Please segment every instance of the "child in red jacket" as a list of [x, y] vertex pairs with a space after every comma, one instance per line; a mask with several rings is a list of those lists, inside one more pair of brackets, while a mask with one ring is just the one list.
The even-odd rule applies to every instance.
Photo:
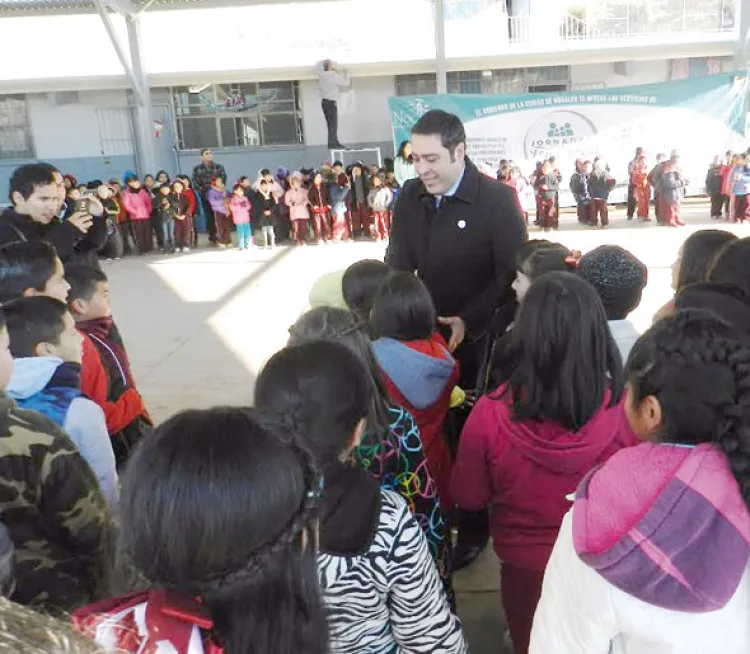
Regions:
[[602, 303], [593, 287], [572, 273], [552, 271], [533, 282], [520, 306], [507, 355], [502, 384], [496, 392], [479, 399], [464, 428], [452, 474], [451, 493], [459, 507], [474, 510], [491, 506], [491, 531], [496, 553], [502, 561], [502, 597], [516, 654], [527, 654], [533, 617], [540, 596], [544, 572], [564, 516], [570, 507], [569, 497], [587, 473], [622, 448], [636, 443], [620, 402], [623, 392], [622, 367], [618, 350], [609, 330]]
[[453, 506], [449, 490], [451, 465], [450, 452], [441, 427], [451, 405], [451, 394], [459, 379], [459, 364], [452, 356], [444, 339], [435, 329], [437, 322], [436, 311], [431, 296], [421, 280], [411, 273], [395, 273], [386, 278], [374, 299], [370, 322], [373, 338], [373, 351], [391, 399], [394, 403], [407, 409], [413, 416], [420, 431], [429, 469], [436, 483], [441, 505], [448, 507]]

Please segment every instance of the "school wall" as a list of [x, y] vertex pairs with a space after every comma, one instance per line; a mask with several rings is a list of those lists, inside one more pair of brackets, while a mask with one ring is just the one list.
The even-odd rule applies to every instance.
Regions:
[[[28, 95], [29, 118], [38, 159], [47, 161], [83, 180], [98, 178], [122, 177], [125, 171], [136, 169], [130, 113], [131, 103], [128, 90], [79, 91], [75, 94], [36, 93]], [[326, 146], [327, 134], [316, 80], [301, 80], [300, 98], [305, 144], [297, 146], [264, 147], [252, 149], [215, 149], [215, 159], [226, 167], [230, 180], [243, 175], [255, 176], [260, 168], [283, 166], [290, 169], [316, 165], [331, 158]], [[341, 98], [339, 138], [348, 146], [380, 147], [383, 158], [394, 154], [387, 101], [395, 92], [395, 77], [391, 75], [353, 78], [353, 95]], [[613, 62], [572, 65], [570, 72], [571, 89], [622, 86], [663, 82], [670, 80], [671, 60], [650, 60], [617, 64]], [[155, 117], [163, 121], [165, 126], [157, 145], [158, 168], [163, 168], [173, 175], [178, 172], [190, 173], [200, 157], [197, 151], [177, 151], [168, 88], [156, 88], [151, 91]], [[7, 182], [13, 170], [24, 161], [0, 159], [0, 204], [7, 198]], [[345, 155], [346, 164], [359, 158], [369, 163], [375, 163], [374, 153], [356, 152]]]

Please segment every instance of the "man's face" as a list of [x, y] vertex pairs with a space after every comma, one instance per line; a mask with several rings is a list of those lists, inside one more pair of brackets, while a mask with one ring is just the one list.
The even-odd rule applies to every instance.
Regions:
[[457, 144], [452, 158], [448, 149], [444, 147], [438, 135], [426, 135], [414, 134], [412, 140], [413, 158], [416, 171], [430, 194], [435, 195], [442, 195], [450, 189], [456, 182], [461, 174], [464, 165], [465, 151], [465, 143]]
[[48, 279], [42, 292], [38, 294], [53, 298], [65, 303], [67, 302], [67, 298], [70, 286], [65, 277], [64, 267], [60, 259], [56, 257], [56, 264], [55, 271], [52, 276]]
[[63, 318], [64, 328], [58, 339], [57, 343], [53, 343], [47, 344], [47, 350], [50, 356], [56, 356], [67, 362], [77, 363], [80, 364], [82, 360], [82, 351], [83, 337], [76, 329], [74, 320], [70, 312], [66, 312]]
[[26, 200], [19, 192], [14, 192], [13, 197], [13, 203], [17, 212], [20, 214], [29, 216], [33, 221], [48, 225], [55, 217], [59, 208], [59, 200], [57, 184], [53, 183], [47, 184], [36, 186], [30, 196]]
[[11, 353], [9, 349], [10, 342], [7, 328], [3, 327], [0, 331], [0, 391], [4, 390], [8, 385], [12, 376], [14, 365], [14, 361]]
[[207, 165], [209, 165], [213, 160], [213, 154], [211, 150], [204, 152], [201, 156], [202, 162]]

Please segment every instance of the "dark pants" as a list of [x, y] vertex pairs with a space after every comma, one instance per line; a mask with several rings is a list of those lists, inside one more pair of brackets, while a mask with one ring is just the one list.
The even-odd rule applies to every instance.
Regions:
[[628, 187], [627, 200], [627, 219], [632, 219], [634, 215], [636, 207], [635, 189], [632, 183], [629, 183]]
[[731, 216], [730, 215], [730, 206], [731, 198], [728, 194], [723, 196], [724, 204], [724, 215], [726, 220], [730, 220]]
[[545, 231], [558, 228], [557, 207], [556, 208], [555, 196], [551, 198], [541, 198], [540, 200], [539, 207], [541, 211], [540, 218], [540, 225]]
[[225, 214], [217, 213], [215, 216], [215, 225], [216, 231], [215, 238], [221, 245], [231, 245], [232, 242], [231, 237], [231, 230], [233, 223], [232, 219]]
[[175, 244], [178, 249], [189, 248], [193, 246], [193, 216], [187, 216], [182, 220], [176, 220], [175, 225]]
[[203, 208], [206, 224], [206, 228], [210, 243], [217, 243], [216, 228], [216, 219], [212, 208], [205, 194], [199, 194], [200, 201]]
[[338, 134], [337, 136], [338, 124], [338, 111], [337, 104], [335, 101], [323, 99], [321, 104], [324, 116], [327, 124], [328, 134], [328, 148], [335, 148], [339, 147]]
[[124, 254], [128, 255], [131, 254], [138, 254], [139, 252], [134, 233], [133, 234], [132, 223], [130, 219], [129, 219], [120, 223], [120, 228], [122, 236], [124, 249]]
[[324, 212], [317, 212], [313, 211], [312, 215], [315, 235], [316, 240], [321, 241], [327, 241], [331, 240], [332, 234], [331, 214], [328, 211]]
[[711, 194], [711, 210], [710, 214], [711, 218], [716, 219], [720, 219], [722, 216], [722, 211], [724, 204], [724, 197], [720, 192], [715, 194]]
[[156, 211], [151, 214], [150, 222], [155, 235], [158, 249], [164, 250], [165, 246], [164, 240], [163, 221], [162, 214], [158, 211]]
[[363, 233], [370, 234], [370, 213], [368, 205], [357, 205], [352, 207], [351, 213], [352, 217], [352, 237], [359, 236]]
[[527, 654], [534, 615], [541, 595], [544, 572], [514, 566], [503, 562], [501, 570], [501, 596], [507, 621], [514, 647], [514, 654]]
[[131, 221], [131, 226], [134, 237], [137, 253], [140, 254], [151, 252], [153, 248], [153, 229], [150, 220], [146, 219], [147, 220], [135, 220]]
[[733, 222], [742, 222], [750, 220], [750, 202], [747, 200], [750, 196], [746, 195], [735, 196], [735, 213], [733, 217]]
[[590, 203], [590, 224], [597, 227], [599, 223], [599, 218], [601, 218], [601, 226], [609, 226], [607, 201], [603, 199], [593, 198]]

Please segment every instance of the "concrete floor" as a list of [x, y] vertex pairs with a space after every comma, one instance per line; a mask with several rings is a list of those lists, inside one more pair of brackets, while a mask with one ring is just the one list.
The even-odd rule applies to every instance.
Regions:
[[[181, 409], [251, 403], [256, 374], [266, 360], [285, 343], [288, 328], [305, 309], [311, 284], [322, 274], [344, 268], [362, 258], [383, 258], [383, 244], [357, 243], [322, 247], [282, 248], [275, 251], [222, 251], [202, 249], [190, 254], [127, 259], [104, 265], [111, 282], [114, 314], [128, 346], [137, 383], [155, 420], [160, 421]], [[705, 202], [694, 202], [684, 208], [687, 228], [671, 229], [625, 221], [622, 210], [614, 211], [609, 230], [580, 229], [573, 216], [563, 216], [559, 233], [546, 236], [585, 252], [603, 243], [614, 243], [629, 249], [649, 266], [649, 282], [640, 307], [631, 317], [640, 329], [647, 329], [656, 310], [670, 298], [671, 265], [683, 240], [694, 230], [727, 226], [710, 222]], [[459, 608], [474, 654], [505, 654], [502, 643], [504, 623], [499, 595], [499, 563], [489, 548], [473, 566], [456, 574]], [[741, 236], [750, 236], [750, 225], [728, 227]], [[531, 238], [539, 237], [532, 227]]]

